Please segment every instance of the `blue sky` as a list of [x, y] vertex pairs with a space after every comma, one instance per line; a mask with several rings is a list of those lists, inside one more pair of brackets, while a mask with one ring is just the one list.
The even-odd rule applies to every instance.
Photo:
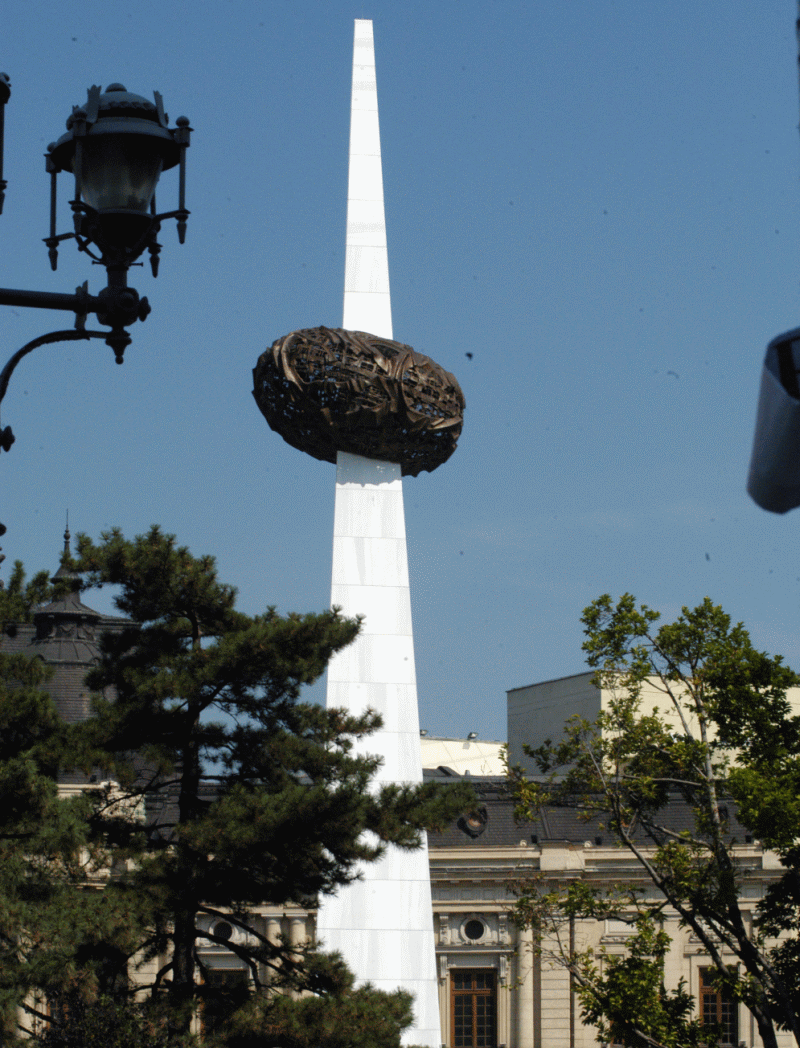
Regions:
[[[4, 570], [18, 557], [31, 569], [56, 566], [67, 508], [73, 533], [119, 526], [131, 536], [158, 522], [198, 553], [213, 553], [245, 609], [316, 610], [328, 604], [335, 468], [298, 453], [270, 431], [252, 401], [251, 369], [265, 346], [294, 328], [341, 323], [353, 18], [374, 19], [395, 336], [455, 372], [468, 398], [464, 434], [450, 463], [405, 485], [421, 723], [433, 733], [505, 738], [505, 689], [582, 671], [580, 612], [595, 596], [629, 591], [668, 616], [708, 595], [749, 626], [757, 644], [800, 666], [800, 558], [797, 517], [765, 515], [744, 493], [763, 348], [776, 333], [800, 324], [798, 226], [800, 162], [794, 2], [785, 1], [526, 0], [377, 0], [373, 3], [299, 0], [116, 4], [91, 0], [6, 0], [0, 67], [11, 75], [13, 94], [6, 112], [6, 206], [0, 221], [0, 285], [68, 292], [87, 279], [96, 294], [105, 275], [66, 244], [54, 275], [46, 257], [48, 190], [42, 155], [90, 84], [120, 81], [141, 95], [160, 90], [171, 118], [186, 114], [195, 130], [188, 158], [189, 227], [185, 246], [165, 227], [160, 276], [134, 269], [130, 280], [154, 307], [119, 368], [100, 341], [42, 348], [19, 365], [2, 409], [18, 440], [0, 464], [0, 518], [6, 525]], [[29, 339], [70, 322], [68, 314], [3, 309], [3, 360]], [[173, 206], [176, 179], [167, 173], [158, 192], [161, 207]], [[60, 230], [68, 229], [67, 181], [60, 196]]]

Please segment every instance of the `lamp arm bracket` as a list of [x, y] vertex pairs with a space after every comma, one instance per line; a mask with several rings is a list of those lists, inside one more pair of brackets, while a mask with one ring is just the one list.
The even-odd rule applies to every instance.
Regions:
[[43, 242], [48, 245], [59, 243], [67, 239], [72, 239], [76, 237], [76, 235], [73, 231], [50, 237], [42, 238]]
[[[80, 234], [74, 233], [71, 235], [76, 241], [79, 251], [86, 253], [92, 259], [95, 264], [104, 264], [103, 257], [97, 254], [88, 246], [91, 242], [91, 241], [84, 239]], [[65, 235], [70, 236], [70, 234]]]
[[18, 350], [8, 361], [0, 374], [0, 404], [2, 402], [6, 393], [11, 376], [21, 360], [32, 351], [42, 345], [65, 341], [87, 340], [93, 338], [107, 338], [109, 332], [68, 329], [55, 331], [42, 335], [32, 340]]
[[71, 294], [45, 292], [0, 288], [0, 305], [66, 310], [81, 315], [96, 312], [101, 303], [98, 297], [89, 295], [84, 284]]
[[154, 220], [159, 221], [170, 218], [187, 218], [191, 213], [188, 209], [177, 209], [171, 211], [158, 214], [154, 216]]

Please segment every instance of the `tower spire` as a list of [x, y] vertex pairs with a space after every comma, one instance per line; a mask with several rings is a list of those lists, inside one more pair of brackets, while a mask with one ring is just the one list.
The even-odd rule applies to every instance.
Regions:
[[[355, 745], [356, 752], [377, 754], [383, 759], [374, 784], [421, 784], [422, 773], [401, 464], [338, 450], [337, 461], [331, 602], [349, 616], [364, 615], [362, 630], [353, 644], [333, 657], [328, 667], [326, 706], [358, 715], [371, 708], [382, 715], [383, 728]], [[340, 952], [360, 983], [371, 982], [376, 988], [390, 992], [401, 989], [414, 995], [414, 1023], [403, 1037], [405, 1043], [435, 1047], [442, 1043], [427, 843], [412, 853], [390, 846], [380, 861], [363, 866], [360, 879], [321, 901], [317, 922], [318, 935], [325, 949]], [[391, 340], [392, 330], [372, 21], [355, 20], [343, 327]]]
[[343, 326], [347, 330], [362, 330], [383, 338], [393, 339], [384, 202], [373, 29], [371, 20], [355, 20], [351, 105]]
[[71, 557], [71, 535], [69, 530], [68, 513], [68, 509], [66, 512], [66, 524], [63, 537], [64, 541], [64, 547], [60, 565], [55, 574], [51, 579], [51, 583], [63, 579], [67, 579], [74, 583], [76, 590], [79, 577], [76, 575], [65, 566]]
[[[354, 752], [381, 757], [373, 786], [421, 784], [422, 769], [403, 497], [402, 476], [435, 469], [453, 453], [463, 423], [464, 396], [455, 378], [429, 358], [393, 340], [372, 22], [355, 20], [343, 330], [324, 327], [295, 331], [273, 343], [260, 357], [254, 372], [254, 397], [270, 426], [296, 448], [337, 465], [333, 546], [331, 602], [349, 616], [362, 616], [362, 629], [355, 641], [329, 661], [326, 705], [359, 716], [370, 710], [380, 713], [384, 725], [374, 735], [354, 741]], [[442, 1042], [427, 842], [413, 852], [388, 846], [380, 861], [362, 866], [358, 880], [321, 899], [317, 917], [317, 937], [323, 947], [341, 954], [361, 984], [368, 982], [389, 993], [399, 989], [414, 995], [414, 1023], [404, 1034], [403, 1043], [436, 1047]]]

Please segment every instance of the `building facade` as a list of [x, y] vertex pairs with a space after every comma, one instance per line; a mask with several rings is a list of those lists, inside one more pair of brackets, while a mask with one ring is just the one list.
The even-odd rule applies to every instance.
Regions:
[[[515, 822], [511, 803], [501, 779], [474, 779], [479, 805], [442, 833], [429, 835], [433, 904], [437, 934], [436, 942], [442, 1021], [442, 1043], [452, 1048], [505, 1045], [509, 1048], [589, 1048], [598, 1042], [593, 1028], [582, 1023], [580, 1007], [566, 970], [554, 960], [563, 944], [622, 953], [632, 929], [622, 921], [582, 921], [564, 929], [564, 942], [544, 942], [541, 955], [534, 955], [531, 931], [518, 928], [511, 918], [514, 882], [539, 877], [556, 887], [577, 879], [599, 888], [632, 883], [648, 891], [650, 885], [640, 865], [595, 823], [582, 821], [574, 811], [561, 808], [546, 809], [534, 823]], [[664, 926], [673, 943], [665, 968], [666, 986], [675, 988], [683, 977], [701, 1016], [722, 1023], [733, 1045], [759, 1046], [761, 1042], [750, 1014], [744, 1006], [724, 1001], [710, 983], [710, 961], [700, 941], [672, 915]], [[732, 827], [742, 844], [737, 850], [742, 872], [741, 906], [751, 915], [766, 887], [782, 870], [776, 856], [748, 840], [743, 827]], [[689, 812], [676, 806], [675, 825], [688, 820]], [[790, 1034], [778, 1038], [787, 1047], [793, 1043]]]
[[[512, 918], [513, 883], [537, 876], [556, 886], [579, 878], [598, 888], [631, 883], [649, 887], [636, 860], [607, 836], [599, 823], [582, 821], [573, 810], [547, 808], [532, 822], [515, 821], [512, 801], [498, 772], [502, 763], [501, 744], [476, 739], [436, 739], [424, 735], [421, 745], [426, 778], [443, 782], [470, 779], [478, 801], [443, 832], [428, 836], [436, 964], [442, 1045], [454, 1048], [588, 1048], [597, 1043], [594, 1030], [581, 1022], [580, 1007], [565, 969], [555, 961], [560, 944], [546, 941], [540, 954], [534, 954], [531, 931], [517, 927]], [[32, 622], [7, 631], [1, 647], [40, 658], [56, 671], [48, 688], [62, 717], [69, 722], [83, 719], [91, 713], [84, 676], [98, 658], [100, 633], [125, 627], [126, 620], [98, 615], [73, 593], [36, 611]], [[750, 1014], [744, 1006], [723, 1000], [710, 981], [710, 963], [701, 943], [672, 917], [665, 928], [674, 940], [665, 971], [667, 985], [673, 987], [683, 978], [701, 1016], [724, 1025], [730, 1044], [757, 1048], [761, 1043]], [[543, 740], [566, 708], [590, 716], [604, 701], [585, 674], [509, 692], [509, 748], [512, 764], [521, 753], [521, 742]], [[743, 829], [733, 824], [742, 875], [741, 905], [751, 915], [767, 886], [783, 870], [775, 855], [762, 849]], [[317, 937], [316, 913], [296, 908], [262, 906], [256, 916], [256, 929], [273, 941], [298, 946]], [[245, 964], [221, 943], [241, 933], [222, 918], [198, 917], [213, 922], [216, 941], [201, 950], [208, 978], [232, 988], [248, 980]], [[569, 945], [623, 953], [630, 928], [622, 921], [585, 921], [568, 928]], [[64, 791], [93, 787], [84, 777], [64, 780]], [[674, 815], [676, 828], [690, 816], [676, 805]], [[783, 1033], [780, 1048], [788, 1048], [793, 1038]]]
[[[624, 883], [650, 887], [641, 867], [596, 824], [582, 821], [574, 811], [558, 808], [547, 810], [533, 823], [516, 822], [503, 778], [471, 776], [478, 800], [475, 810], [464, 813], [442, 833], [428, 834], [442, 1046], [453, 1048], [590, 1048], [598, 1043], [594, 1028], [582, 1024], [580, 1006], [566, 969], [555, 961], [560, 944], [545, 941], [541, 955], [534, 953], [531, 931], [517, 927], [512, 918], [513, 883], [536, 876], [556, 886], [577, 878], [600, 888]], [[761, 1042], [749, 1011], [742, 1005], [725, 1001], [711, 984], [710, 961], [700, 941], [688, 930], [679, 928], [676, 914], [665, 923], [673, 943], [665, 968], [666, 985], [675, 988], [683, 978], [701, 1016], [722, 1023], [732, 1045], [758, 1048]], [[738, 850], [743, 872], [742, 905], [751, 914], [766, 887], [782, 870], [776, 856], [745, 840], [745, 831], [739, 827], [743, 843]], [[582, 921], [567, 929], [563, 946], [587, 947], [621, 954], [632, 929], [622, 921]], [[275, 910], [265, 907], [260, 919], [267, 934], [277, 942], [280, 935], [295, 945], [316, 938], [315, 913], [291, 909]], [[232, 983], [247, 976], [234, 955], [218, 947], [207, 951], [209, 967], [219, 969], [219, 978]], [[778, 1042], [787, 1048], [793, 1043], [790, 1034], [781, 1034]], [[675, 811], [676, 826], [689, 813]]]

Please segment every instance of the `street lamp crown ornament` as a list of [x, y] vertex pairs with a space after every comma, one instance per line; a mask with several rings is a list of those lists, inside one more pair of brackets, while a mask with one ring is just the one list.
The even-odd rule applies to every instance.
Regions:
[[[46, 239], [52, 268], [56, 269], [58, 242], [74, 236], [80, 248], [108, 267], [128, 269], [145, 249], [149, 250], [153, 275], [157, 275], [160, 246], [156, 240], [162, 219], [176, 217], [180, 243], [184, 242], [188, 212], [185, 207], [185, 155], [191, 131], [187, 117], [179, 117], [175, 128], [170, 129], [160, 93], [154, 92], [154, 102], [128, 91], [122, 83], [111, 83], [103, 93], [97, 84], [89, 88], [86, 105], [74, 107], [66, 123], [67, 132], [47, 148], [47, 170], [51, 177], [51, 211], [50, 236]], [[74, 198], [71, 202], [74, 215], [74, 233], [56, 235], [56, 178], [59, 172], [70, 172], [75, 178]], [[178, 209], [157, 214], [155, 191], [161, 172], [180, 165]], [[90, 245], [100, 252], [99, 256], [91, 250]]]
[[[80, 249], [107, 269], [108, 285], [96, 296], [89, 295], [86, 283], [72, 295], [0, 288], [0, 305], [67, 310], [76, 313], [75, 332], [54, 332], [32, 341], [12, 358], [0, 374], [0, 402], [19, 358], [41, 344], [78, 338], [103, 337], [114, 352], [117, 363], [122, 363], [125, 349], [131, 340], [126, 328], [137, 320], [144, 321], [151, 310], [148, 301], [127, 284], [127, 271], [147, 249], [154, 278], [157, 274], [161, 247], [157, 240], [163, 219], [176, 218], [179, 240], [183, 244], [189, 213], [185, 206], [185, 158], [191, 131], [187, 117], [180, 117], [171, 129], [161, 95], [154, 91], [154, 103], [127, 90], [123, 84], [114, 82], [103, 93], [98, 85], [89, 88], [85, 105], [73, 107], [65, 134], [47, 148], [46, 168], [51, 177], [50, 198], [50, 235], [46, 238], [52, 270], [57, 268], [59, 242], [73, 238]], [[74, 175], [73, 232], [56, 234], [57, 175], [62, 171]], [[159, 214], [156, 204], [155, 187], [163, 170], [179, 166], [178, 208]], [[4, 107], [10, 96], [10, 82], [6, 74], [0, 74], [0, 210], [6, 185], [2, 177]], [[100, 323], [111, 328], [109, 332], [85, 331], [87, 315], [95, 313]]]

